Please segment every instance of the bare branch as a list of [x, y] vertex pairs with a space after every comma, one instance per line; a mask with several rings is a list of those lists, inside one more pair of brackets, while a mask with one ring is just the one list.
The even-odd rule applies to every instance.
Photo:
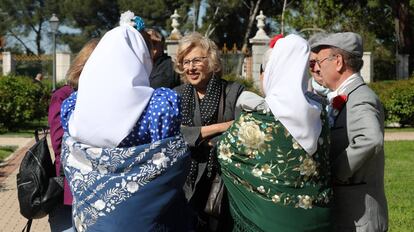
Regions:
[[34, 52], [27, 46], [26, 46], [25, 42], [16, 35], [13, 31], [9, 29], [8, 32], [25, 48], [27, 54], [34, 54]]
[[218, 14], [220, 7], [218, 7], [220, 6], [216, 7], [216, 9], [214, 13], [212, 21], [209, 23], [208, 27], [205, 33], [206, 38], [207, 37], [211, 37], [209, 36], [214, 32], [215, 28], [214, 26], [211, 30], [212, 24], [213, 21], [214, 23], [214, 21], [216, 18]]
[[283, 9], [282, 9], [281, 24], [281, 34], [284, 34], [284, 18], [286, 6], [287, 0], [284, 0]]

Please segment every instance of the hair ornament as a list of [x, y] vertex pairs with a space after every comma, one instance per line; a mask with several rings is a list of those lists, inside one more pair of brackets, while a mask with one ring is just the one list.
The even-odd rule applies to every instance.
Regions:
[[270, 40], [269, 45], [270, 48], [273, 48], [278, 40], [284, 37], [283, 34], [279, 34], [275, 36]]
[[129, 10], [121, 14], [120, 20], [119, 24], [122, 26], [123, 25], [129, 25], [133, 27], [139, 31], [145, 29], [145, 24], [142, 18], [138, 16], [134, 16], [136, 15], [131, 11]]
[[144, 29], [145, 29], [145, 24], [142, 18], [138, 16], [135, 16], [133, 19], [135, 25], [133, 26], [139, 31], [140, 31]]
[[133, 12], [128, 10], [128, 11], [125, 12], [121, 14], [120, 20], [119, 24], [122, 26], [123, 25], [127, 25], [134, 26], [134, 24], [133, 20], [135, 16]]

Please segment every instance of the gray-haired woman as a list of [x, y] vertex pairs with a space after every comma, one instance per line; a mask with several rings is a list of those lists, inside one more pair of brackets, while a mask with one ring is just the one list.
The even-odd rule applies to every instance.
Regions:
[[217, 217], [213, 217], [204, 211], [211, 186], [212, 181], [216, 174], [217, 169], [215, 164], [216, 154], [213, 148], [219, 135], [226, 131], [233, 121], [238, 112], [236, 112], [236, 102], [244, 87], [238, 83], [225, 81], [221, 77], [221, 65], [219, 52], [217, 47], [214, 42], [198, 33], [191, 33], [181, 39], [178, 48], [175, 63], [175, 69], [183, 78], [184, 84], [175, 89], [182, 96], [182, 125], [181, 130], [192, 151], [192, 158], [191, 169], [184, 188], [186, 196], [196, 213], [198, 218], [197, 225], [197, 231], [222, 231], [224, 224], [222, 219], [225, 215]]

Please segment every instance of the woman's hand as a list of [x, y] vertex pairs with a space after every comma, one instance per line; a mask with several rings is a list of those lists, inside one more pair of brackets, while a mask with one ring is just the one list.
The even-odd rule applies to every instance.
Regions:
[[201, 127], [201, 139], [204, 139], [213, 136], [217, 134], [223, 133], [225, 131], [231, 126], [234, 121], [235, 120], [231, 120], [231, 121], [220, 123], [218, 123], [206, 126]]

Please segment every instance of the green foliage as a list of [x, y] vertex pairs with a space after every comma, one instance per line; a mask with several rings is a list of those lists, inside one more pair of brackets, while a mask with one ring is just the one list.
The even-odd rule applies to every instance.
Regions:
[[[234, 43], [240, 49], [243, 44], [248, 28], [249, 18], [253, 11], [254, 6], [258, 1], [223, 0], [219, 1], [215, 0], [207, 0], [208, 7], [206, 10], [206, 14], [203, 19], [203, 24], [199, 30], [203, 33], [207, 31], [211, 32], [210, 38], [213, 39], [221, 48], [226, 43], [228, 47], [232, 47]], [[279, 16], [282, 11], [283, 1], [267, 0], [261, 0], [258, 15], [261, 9], [264, 15], [269, 18]], [[250, 34], [247, 35], [247, 39], [253, 37], [257, 30], [255, 17], [253, 17], [254, 22], [250, 31]], [[265, 30], [269, 30], [269, 24], [267, 24]]]
[[155, 0], [150, 3], [146, 0], [118, 0], [119, 7], [121, 12], [128, 10], [132, 11], [137, 15], [141, 16], [144, 20], [147, 27], [153, 27], [157, 28], [171, 31], [171, 19], [170, 17], [174, 12], [176, 9], [181, 17], [179, 20], [180, 22], [180, 29], [182, 30], [186, 28], [185, 22], [189, 19], [188, 13], [193, 4], [193, 1], [187, 0]]
[[384, 106], [385, 113], [386, 117], [386, 123], [399, 123], [403, 126], [408, 125], [414, 126], [414, 78], [406, 80], [375, 82], [370, 84], [370, 87], [376, 92]]
[[[52, 0], [0, 0], [0, 34], [12, 37], [18, 41], [20, 46], [24, 49], [27, 54], [44, 54], [44, 49], [41, 44], [42, 39], [45, 35], [48, 25], [48, 21], [52, 14], [53, 13], [59, 13], [56, 1]], [[30, 36], [34, 36], [29, 40], [25, 39]], [[33, 50], [33, 44], [33, 42], [36, 44]]]
[[253, 80], [249, 79], [249, 80], [238, 77], [234, 74], [231, 74], [223, 76], [223, 79], [230, 81], [237, 82], [245, 86], [245, 90], [249, 91], [254, 92], [260, 95], [260, 91], [259, 90], [255, 85]]
[[[293, 31], [301, 32], [306, 38], [312, 34], [323, 30], [327, 32], [333, 32], [352, 31], [361, 34], [364, 44], [364, 50], [372, 52], [374, 65], [374, 76], [375, 80], [391, 80], [395, 79], [395, 60], [396, 48], [400, 43], [411, 44], [411, 46], [405, 46], [405, 51], [399, 50], [402, 53], [414, 54], [414, 48], [410, 34], [414, 32], [414, 26], [408, 22], [414, 14], [414, 4], [408, 5], [407, 0], [401, 1], [370, 0], [368, 1], [352, 1], [323, 0], [317, 1], [304, 0], [300, 1], [293, 1], [287, 5], [286, 24]], [[397, 22], [401, 25], [398, 27], [394, 26]], [[412, 62], [410, 71], [414, 69]], [[411, 63], [414, 59], [410, 59]]]
[[17, 146], [0, 146], [0, 162], [1, 162], [17, 149]]
[[412, 174], [412, 168], [414, 164], [414, 157], [412, 153], [414, 149], [414, 141], [386, 141], [384, 146], [385, 148], [385, 189], [388, 203], [389, 215], [389, 225], [390, 231], [402, 232], [411, 231], [414, 227], [414, 222], [413, 218], [414, 212], [414, 201], [412, 197], [414, 194], [414, 177]]
[[22, 76], [4, 76], [0, 78], [0, 130], [15, 130], [24, 126], [25, 124], [34, 120], [39, 120], [46, 116], [47, 114], [48, 103], [50, 98], [50, 87], [35, 82], [30, 78]]
[[395, 121], [399, 122], [402, 126], [409, 125], [414, 126], [414, 88], [410, 87], [404, 87], [397, 90], [392, 93], [391, 98], [387, 107], [388, 115], [390, 121]]

